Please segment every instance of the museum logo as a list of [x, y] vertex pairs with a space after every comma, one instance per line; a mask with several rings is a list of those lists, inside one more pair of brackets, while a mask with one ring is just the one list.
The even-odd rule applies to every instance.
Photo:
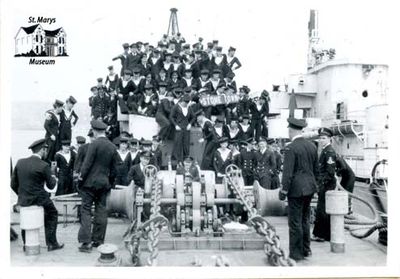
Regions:
[[63, 27], [51, 30], [46, 29], [45, 30], [41, 24], [48, 24], [50, 25], [56, 22], [56, 18], [34, 17], [29, 17], [28, 23], [36, 23], [33, 25], [25, 27], [20, 27], [15, 36], [15, 57], [30, 57], [29, 62], [30, 65], [54, 65], [57, 60], [48, 58], [44, 59], [42, 57], [63, 57], [68, 56], [67, 51], [67, 35]]

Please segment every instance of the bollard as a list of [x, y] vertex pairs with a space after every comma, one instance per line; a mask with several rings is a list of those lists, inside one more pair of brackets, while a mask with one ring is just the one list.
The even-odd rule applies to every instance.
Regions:
[[40, 254], [40, 244], [39, 237], [40, 229], [44, 224], [44, 211], [43, 207], [39, 206], [30, 206], [26, 207], [20, 207], [20, 228], [25, 230], [25, 255], [35, 255]]
[[345, 253], [345, 239], [344, 232], [345, 234], [344, 223], [344, 217], [348, 212], [348, 193], [345, 191], [339, 191], [333, 190], [331, 191], [327, 191], [325, 199], [326, 205], [326, 213], [330, 214], [331, 238], [330, 245], [331, 243], [331, 252], [336, 253]]
[[120, 261], [114, 254], [118, 249], [117, 245], [111, 244], [106, 243], [101, 245], [96, 249], [100, 252], [100, 256], [97, 260], [96, 266], [109, 266], [107, 267], [114, 266], [120, 266], [121, 262]]

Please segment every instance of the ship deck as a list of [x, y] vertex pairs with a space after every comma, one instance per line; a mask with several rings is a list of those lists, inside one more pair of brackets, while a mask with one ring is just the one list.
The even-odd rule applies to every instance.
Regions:
[[[57, 233], [59, 242], [65, 243], [64, 249], [51, 252], [48, 252], [45, 245], [43, 227], [40, 234], [41, 254], [33, 256], [26, 256], [22, 249], [22, 241], [20, 237], [15, 241], [11, 242], [11, 253], [10, 260], [12, 266], [96, 266], [99, 255], [98, 251], [94, 248], [91, 254], [79, 252], [77, 238], [79, 223], [70, 223], [66, 226], [59, 224]], [[330, 242], [312, 242], [311, 246], [313, 255], [305, 260], [298, 262], [296, 266], [385, 266], [387, 256], [386, 247], [378, 243], [378, 235], [377, 231], [367, 238], [359, 239], [353, 237], [346, 231], [345, 237], [346, 249], [344, 254], [330, 253]], [[227, 260], [230, 266], [269, 266], [263, 250], [254, 250], [248, 249], [224, 250], [217, 249], [211, 250], [160, 250], [158, 258], [158, 266], [191, 266], [196, 260], [203, 266], [215, 266], [215, 256], [221, 255]], [[125, 219], [109, 218], [106, 238], [106, 242], [116, 244], [120, 250], [116, 253], [121, 259], [121, 265], [127, 266], [129, 261], [129, 254], [125, 247], [122, 236], [130, 224]], [[277, 233], [280, 237], [282, 246], [286, 251], [288, 247], [288, 229], [286, 217], [267, 217], [268, 221], [276, 228]], [[148, 251], [141, 251], [141, 262], [145, 263], [148, 255]], [[167, 232], [162, 232], [161, 239], [170, 238]], [[19, 233], [19, 226], [14, 224], [14, 229]], [[13, 214], [13, 220], [18, 219], [18, 214]]]

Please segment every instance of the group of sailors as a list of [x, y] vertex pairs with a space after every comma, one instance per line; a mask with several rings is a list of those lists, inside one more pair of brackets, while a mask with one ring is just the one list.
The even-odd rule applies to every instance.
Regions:
[[[289, 212], [290, 258], [300, 260], [311, 254], [310, 243], [310, 200], [318, 188], [318, 200], [317, 213], [312, 240], [330, 240], [329, 216], [325, 212], [325, 192], [336, 187], [335, 174], [341, 174], [344, 187], [351, 190], [354, 185], [354, 174], [341, 157], [336, 155], [330, 143], [332, 132], [327, 128], [320, 129], [320, 143], [323, 147], [319, 159], [316, 145], [301, 137], [301, 131], [306, 125], [303, 120], [288, 118], [291, 143], [282, 149], [274, 140], [268, 138], [267, 118], [269, 113], [269, 97], [266, 91], [256, 100], [249, 98], [250, 89], [245, 85], [237, 91], [233, 71], [242, 65], [234, 55], [236, 50], [231, 47], [226, 57], [217, 41], [208, 44], [204, 51], [201, 40], [192, 46], [184, 44], [181, 36], [171, 39], [163, 37], [157, 48], [138, 42], [132, 45], [124, 44], [124, 53], [116, 58], [121, 60], [123, 77], [119, 78], [111, 66], [105, 84], [100, 78], [97, 85], [92, 87], [93, 96], [89, 99], [92, 117], [91, 128], [87, 135], [89, 142], [82, 136], [76, 136], [77, 149], [71, 148], [72, 128], [79, 119], [73, 109], [76, 99], [71, 96], [64, 102], [56, 100], [52, 110], [47, 111], [44, 126], [46, 133], [44, 139], [36, 141], [30, 146], [34, 156], [19, 160], [12, 174], [11, 187], [18, 195], [18, 203], [22, 206], [39, 205], [44, 207], [46, 239], [49, 251], [60, 249], [64, 246], [56, 241], [57, 211], [43, 186], [45, 182], [48, 188], [54, 188], [58, 177], [57, 195], [78, 192], [82, 199], [81, 214], [81, 226], [78, 236], [80, 252], [89, 252], [104, 242], [107, 224], [106, 195], [114, 185], [127, 185], [133, 181], [137, 187], [144, 187], [144, 169], [149, 163], [160, 169], [167, 167], [162, 164], [161, 142], [173, 139], [172, 159], [178, 172], [195, 180], [199, 180], [199, 169], [216, 171], [216, 183], [221, 183], [228, 165], [235, 164], [242, 169], [245, 185], [252, 185], [255, 179], [264, 189], [275, 189], [281, 186], [280, 199], [288, 198]], [[127, 132], [120, 131], [117, 119], [118, 106], [121, 113], [135, 113], [155, 117], [160, 126], [160, 132], [150, 140], [137, 139]], [[195, 126], [201, 128], [203, 137], [198, 142], [206, 142], [200, 166], [189, 156], [190, 130]], [[240, 103], [203, 107], [199, 102], [202, 94], [213, 95], [226, 94], [240, 94]], [[49, 162], [56, 162], [56, 172], [52, 172]], [[93, 223], [91, 212], [94, 203], [95, 210]], [[278, 173], [282, 171], [282, 183]], [[38, 177], [32, 173], [42, 173]]]

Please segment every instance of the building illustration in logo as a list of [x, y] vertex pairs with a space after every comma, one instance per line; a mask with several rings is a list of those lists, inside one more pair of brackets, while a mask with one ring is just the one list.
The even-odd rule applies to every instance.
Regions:
[[67, 56], [66, 39], [66, 32], [62, 27], [55, 30], [45, 30], [40, 24], [36, 24], [29, 27], [20, 27], [15, 37], [15, 57], [23, 56], [27, 57], [44, 56]]

